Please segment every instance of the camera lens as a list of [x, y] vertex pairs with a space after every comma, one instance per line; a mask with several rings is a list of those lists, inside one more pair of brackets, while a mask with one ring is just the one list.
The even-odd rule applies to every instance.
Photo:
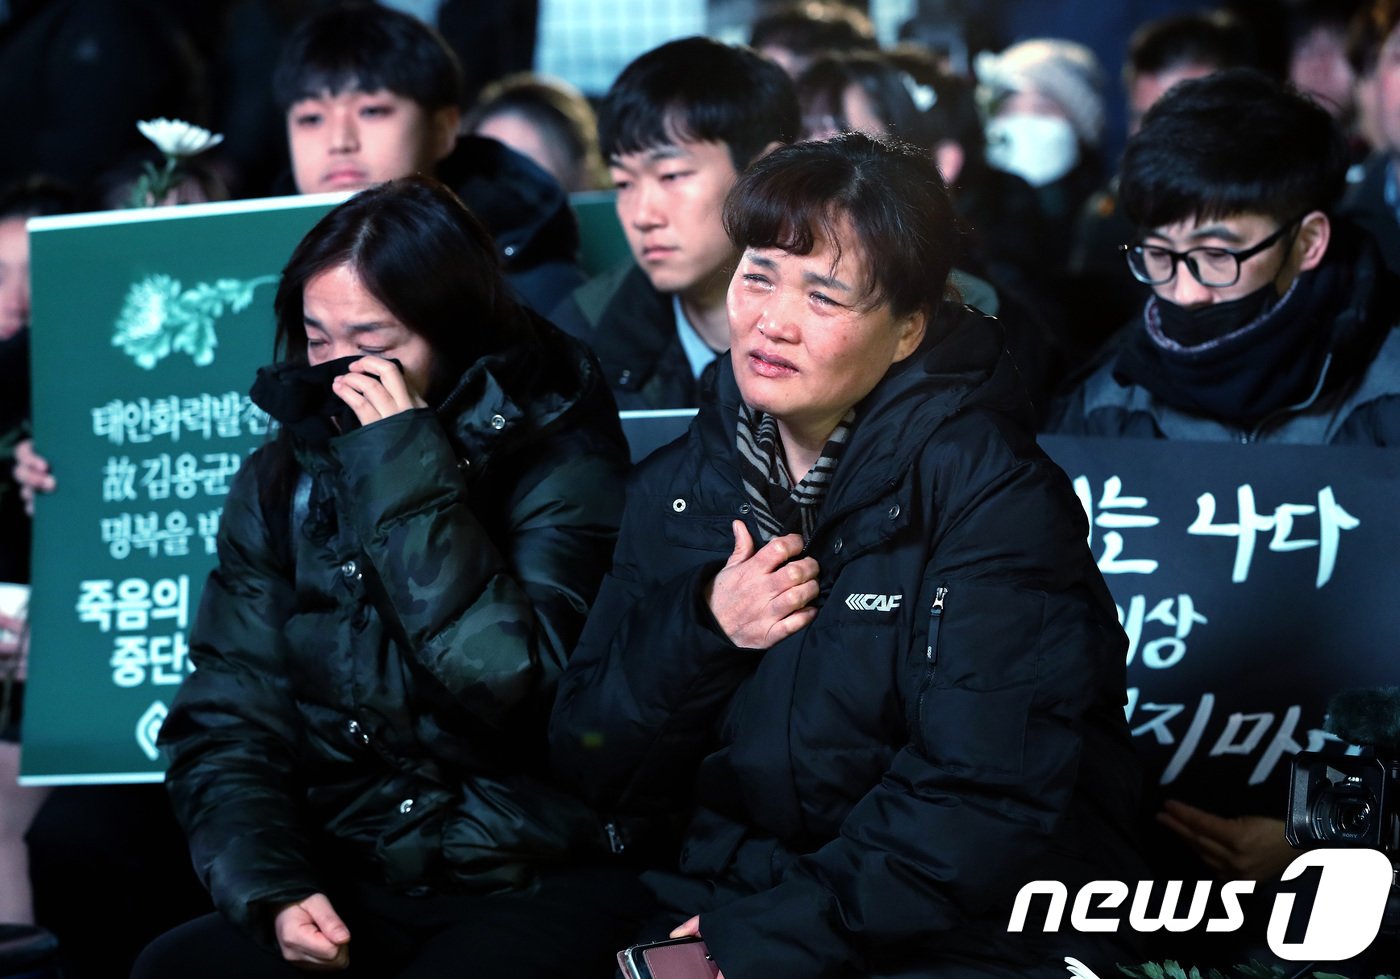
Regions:
[[1336, 790], [1321, 797], [1315, 810], [1315, 824], [1317, 831], [1317, 839], [1321, 842], [1340, 842], [1358, 844], [1367, 840], [1375, 830], [1374, 814], [1376, 810], [1376, 798], [1367, 791], [1350, 790]]
[[1332, 819], [1338, 833], [1349, 836], [1364, 835], [1370, 828], [1372, 808], [1368, 800], [1360, 799], [1349, 799], [1338, 802]]

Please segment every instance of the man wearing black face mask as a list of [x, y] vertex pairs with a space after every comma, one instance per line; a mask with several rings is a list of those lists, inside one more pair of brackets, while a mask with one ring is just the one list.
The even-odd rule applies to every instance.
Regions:
[[[1177, 85], [1151, 107], [1125, 149], [1120, 182], [1121, 206], [1140, 230], [1137, 240], [1123, 246], [1129, 272], [1154, 291], [1138, 316], [1120, 331], [1100, 366], [1067, 397], [1052, 429], [1068, 434], [1187, 440], [1382, 445], [1400, 445], [1400, 285], [1388, 274], [1375, 241], [1357, 228], [1328, 216], [1343, 187], [1348, 155], [1342, 137], [1327, 111], [1290, 88], [1248, 69], [1231, 69]], [[1166, 800], [1155, 820], [1182, 838], [1221, 879], [1275, 880], [1295, 855], [1275, 815], [1219, 816], [1178, 800]]]
[[1123, 208], [1142, 234], [1123, 249], [1130, 273], [1154, 289], [1140, 316], [1121, 331], [1102, 365], [1071, 393], [1059, 410], [1054, 430], [1070, 434], [1211, 440], [1400, 445], [1400, 292], [1368, 235], [1327, 215], [1343, 187], [1348, 154], [1341, 134], [1323, 107], [1257, 72], [1239, 69], [1181, 83], [1154, 105], [1124, 152], [1120, 189]]

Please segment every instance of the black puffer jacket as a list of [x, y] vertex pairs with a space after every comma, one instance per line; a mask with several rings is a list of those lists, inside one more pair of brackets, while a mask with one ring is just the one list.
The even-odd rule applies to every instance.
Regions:
[[677, 329], [673, 296], [658, 292], [640, 267], [631, 261], [585, 283], [549, 314], [562, 330], [586, 342], [599, 358], [606, 380], [622, 410], [644, 410], [696, 407], [704, 381], [695, 378]]
[[[1026, 880], [1135, 879], [1139, 869], [1128, 835], [1139, 780], [1124, 718], [1125, 641], [1110, 597], [1087, 547], [1085, 517], [1065, 475], [1036, 447], [1024, 395], [994, 320], [946, 305], [931, 340], [889, 374], [862, 404], [808, 550], [821, 567], [817, 618], [766, 652], [737, 648], [716, 628], [702, 592], [734, 547], [730, 521], [749, 512], [736, 463], [737, 386], [726, 360], [713, 402], [703, 406], [687, 436], [652, 456], [634, 478], [615, 560], [561, 687], [551, 727], [552, 762], [599, 806], [621, 814], [661, 813], [690, 798], [698, 802], [679, 858], [679, 875], [709, 881], [708, 896], [676, 911], [701, 914], [701, 929], [727, 978], [958, 974], [959, 963], [1008, 962], [1013, 974], [1064, 974], [1054, 942], [1006, 935], [1011, 899]], [[1094, 964], [1097, 936], [1070, 936], [1068, 953]]]
[[454, 189], [471, 211], [481, 220], [495, 241], [503, 272], [519, 300], [544, 316], [587, 279], [578, 263], [579, 235], [577, 220], [566, 194], [554, 178], [530, 159], [493, 139], [474, 136], [460, 137], [453, 152], [438, 166], [438, 177]]
[[599, 821], [543, 780], [545, 728], [553, 691], [608, 562], [621, 510], [627, 456], [614, 408], [594, 362], [583, 346], [540, 320], [529, 348], [481, 359], [465, 373], [439, 409], [406, 411], [331, 440], [328, 451], [296, 450], [301, 472], [291, 506], [266, 492], [274, 453], [264, 448], [240, 471], [224, 510], [217, 569], [208, 578], [190, 646], [197, 670], [184, 682], [160, 735], [170, 760], [167, 783], [199, 871], [221, 911], [265, 941], [268, 911], [347, 878], [412, 890], [504, 888], [525, 883], [531, 867], [603, 846]]

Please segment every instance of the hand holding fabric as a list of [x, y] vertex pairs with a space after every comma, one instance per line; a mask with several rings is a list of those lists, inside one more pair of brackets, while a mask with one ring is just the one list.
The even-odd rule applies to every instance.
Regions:
[[806, 626], [818, 613], [811, 605], [819, 593], [817, 561], [810, 557], [794, 560], [804, 547], [801, 535], [792, 534], [772, 539], [757, 550], [745, 523], [734, 520], [735, 547], [725, 565], [706, 588], [705, 600], [722, 631], [737, 647], [767, 649]]
[[397, 363], [382, 357], [366, 356], [349, 364], [349, 373], [338, 375], [332, 383], [332, 391], [353, 410], [361, 425], [366, 425], [401, 412], [428, 406], [421, 393], [411, 388]]

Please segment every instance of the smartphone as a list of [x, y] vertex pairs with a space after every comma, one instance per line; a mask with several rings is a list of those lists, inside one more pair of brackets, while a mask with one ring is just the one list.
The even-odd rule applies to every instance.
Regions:
[[624, 979], [715, 979], [720, 972], [702, 939], [692, 936], [632, 946], [616, 954]]

